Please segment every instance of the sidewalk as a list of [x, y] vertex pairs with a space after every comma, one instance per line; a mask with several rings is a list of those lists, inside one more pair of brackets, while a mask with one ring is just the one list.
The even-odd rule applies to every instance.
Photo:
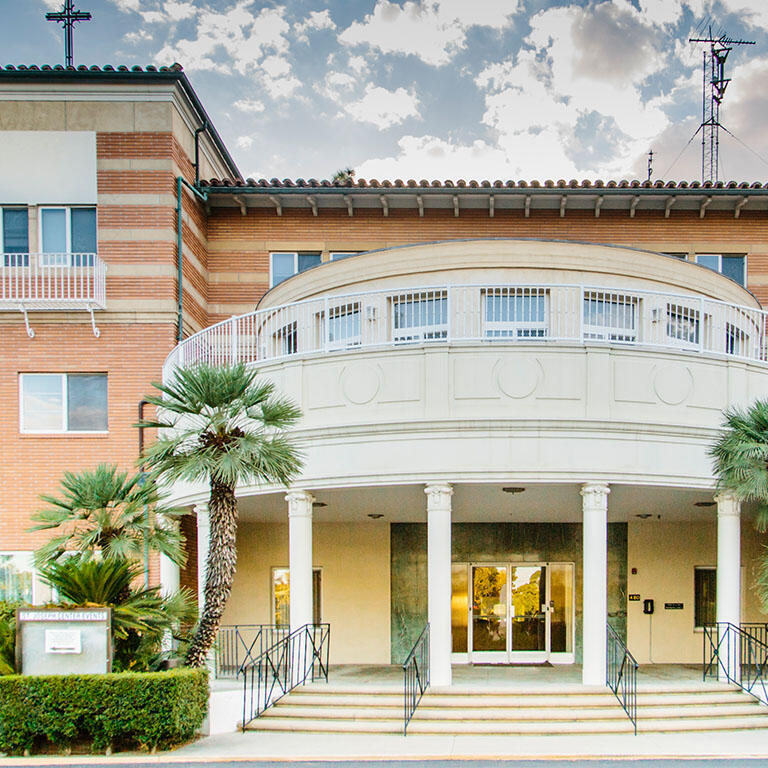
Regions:
[[63, 756], [40, 756], [25, 758], [0, 758], [0, 765], [44, 765], [136, 763], [205, 763], [248, 760], [298, 761], [333, 760], [353, 763], [391, 759], [483, 759], [654, 758], [768, 758], [768, 728], [759, 730], [680, 734], [532, 736], [499, 737], [457, 736], [336, 735], [282, 734], [252, 732], [229, 734], [206, 738], [172, 751], [151, 755], [143, 753], [121, 753], [109, 757], [81, 755]]

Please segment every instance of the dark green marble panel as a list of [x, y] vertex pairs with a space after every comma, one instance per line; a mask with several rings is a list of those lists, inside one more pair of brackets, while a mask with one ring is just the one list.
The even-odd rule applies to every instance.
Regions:
[[[452, 525], [452, 558], [454, 562], [573, 562], [575, 566], [575, 592], [576, 606], [575, 649], [577, 662], [581, 661], [582, 581], [582, 524], [558, 523], [461, 523]], [[391, 643], [393, 663], [402, 663], [427, 620], [427, 540], [426, 523], [391, 524]], [[624, 636], [626, 632], [627, 528], [626, 523], [610, 523], [608, 527], [608, 609], [610, 623]]]

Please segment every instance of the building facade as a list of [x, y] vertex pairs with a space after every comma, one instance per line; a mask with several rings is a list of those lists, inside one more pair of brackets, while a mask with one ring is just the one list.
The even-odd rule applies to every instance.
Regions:
[[[7, 175], [3, 192], [3, 401], [3, 444], [10, 459], [0, 471], [0, 528], [7, 592], [27, 590], [28, 554], [40, 538], [25, 532], [39, 493], [52, 491], [61, 474], [107, 460], [130, 466], [136, 458], [135, 409], [152, 381], [198, 361], [252, 364], [301, 406], [304, 415], [296, 433], [307, 459], [293, 488], [241, 487], [237, 577], [225, 621], [231, 624], [331, 623], [333, 663], [398, 663], [429, 621], [433, 684], [448, 684], [453, 663], [581, 663], [585, 682], [605, 682], [605, 623], [616, 627], [640, 662], [699, 662], [704, 623], [764, 621], [755, 584], [762, 548], [751, 508], [715, 494], [708, 450], [728, 405], [744, 405], [768, 393], [764, 300], [768, 297], [768, 188], [761, 185], [642, 182], [243, 181], [182, 72], [4, 70], [0, 78]], [[153, 577], [168, 586], [191, 582], [204, 561], [207, 535], [206, 488], [178, 484], [169, 493], [196, 513], [196, 526], [185, 525], [191, 560], [182, 574], [165, 563], [153, 563]]]

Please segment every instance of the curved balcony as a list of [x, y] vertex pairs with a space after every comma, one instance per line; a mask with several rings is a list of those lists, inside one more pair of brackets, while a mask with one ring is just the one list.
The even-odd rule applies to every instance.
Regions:
[[462, 344], [492, 344], [496, 341], [547, 344], [553, 342], [580, 345], [604, 344], [661, 349], [766, 362], [766, 311], [695, 295], [567, 284], [511, 285], [456, 284], [329, 295], [254, 311], [210, 326], [180, 343], [167, 358], [162, 375], [167, 381], [175, 367], [203, 362], [215, 365], [239, 363], [259, 364], [314, 354], [441, 343]]

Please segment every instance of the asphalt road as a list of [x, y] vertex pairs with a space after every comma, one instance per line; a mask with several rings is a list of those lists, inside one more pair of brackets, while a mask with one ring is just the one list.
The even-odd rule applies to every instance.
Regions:
[[[199, 768], [206, 763], [217, 768], [349, 768], [360, 765], [366, 768], [764, 768], [768, 768], [768, 758], [740, 759], [729, 758], [717, 759], [692, 758], [688, 759], [585, 759], [581, 758], [565, 759], [509, 760], [457, 760], [443, 759], [425, 760], [421, 759], [405, 760], [363, 761], [356, 759], [337, 761], [254, 761], [250, 760], [183, 762], [160, 758], [160, 760], [142, 761], [108, 762], [109, 768], [155, 768], [163, 764], [177, 768]], [[94, 768], [94, 763], [68, 764], [65, 768]], [[45, 762], [46, 767], [57, 763]], [[0, 765], [10, 763], [0, 760]]]

